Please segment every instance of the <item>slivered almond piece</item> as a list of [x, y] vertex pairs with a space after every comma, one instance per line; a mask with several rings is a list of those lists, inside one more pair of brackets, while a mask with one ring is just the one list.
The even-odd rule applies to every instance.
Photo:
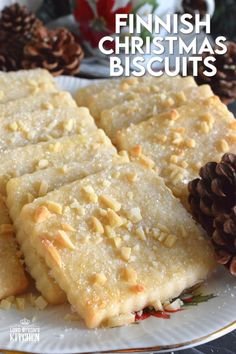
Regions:
[[39, 188], [38, 195], [39, 196], [43, 196], [47, 193], [48, 189], [48, 183], [44, 181], [42, 181]]
[[95, 233], [102, 234], [104, 233], [104, 228], [102, 224], [99, 219], [95, 218], [97, 217], [92, 216], [90, 219], [90, 221], [92, 229]]
[[114, 238], [116, 236], [116, 232], [115, 231], [111, 226], [107, 225], [104, 227], [105, 231], [105, 235], [109, 238]]
[[131, 286], [131, 288], [130, 288], [132, 292], [139, 293], [144, 291], [145, 289], [143, 285], [139, 284], [134, 284], [136, 285]]
[[122, 243], [122, 239], [120, 237], [117, 237], [113, 238], [113, 241], [116, 248], [120, 248]]
[[181, 104], [187, 101], [187, 99], [185, 93], [182, 91], [181, 91], [175, 94], [175, 96], [176, 100], [178, 104]]
[[121, 252], [121, 256], [123, 260], [128, 261], [130, 259], [131, 253], [131, 248], [129, 247], [121, 247], [120, 254]]
[[85, 196], [89, 202], [96, 203], [98, 200], [98, 198], [92, 186], [83, 186], [81, 190], [82, 192]]
[[46, 159], [41, 159], [38, 163], [38, 167], [39, 169], [43, 169], [47, 167], [48, 167], [49, 163], [50, 162]]
[[221, 141], [220, 139], [217, 145], [218, 149], [220, 152], [224, 152], [224, 153], [229, 151], [229, 146], [226, 140], [225, 139], [221, 139]]
[[62, 205], [60, 205], [60, 204], [53, 201], [48, 201], [47, 200], [46, 205], [50, 212], [55, 213], [61, 215], [62, 215]]
[[0, 225], [0, 235], [3, 235], [10, 234], [14, 233], [14, 228], [12, 224], [4, 224]]
[[115, 228], [116, 227], [118, 227], [122, 225], [123, 223], [123, 219], [115, 212], [111, 209], [108, 209], [107, 214], [107, 219], [109, 223], [109, 225]]
[[57, 242], [60, 246], [74, 250], [75, 248], [74, 244], [73, 244], [68, 236], [64, 230], [58, 230], [56, 235], [55, 238], [56, 244]]
[[52, 242], [47, 239], [42, 239], [42, 245], [47, 252], [50, 256], [53, 261], [54, 261], [57, 266], [62, 267], [62, 263], [61, 258], [57, 250], [52, 243]]
[[146, 240], [146, 236], [144, 231], [142, 227], [143, 226], [141, 226], [137, 228], [135, 232], [139, 239], [143, 240], [144, 241]]
[[99, 202], [104, 206], [113, 210], [117, 212], [118, 211], [121, 209], [121, 204], [118, 202], [113, 198], [109, 196], [104, 195], [100, 195], [102, 196], [99, 196]]
[[137, 145], [135, 146], [129, 150], [130, 155], [133, 157], [139, 157], [142, 153], [142, 149], [141, 145]]
[[168, 235], [166, 239], [164, 241], [164, 245], [167, 247], [171, 248], [175, 243], [177, 239], [178, 238], [174, 235]]
[[153, 160], [146, 156], [142, 154], [139, 157], [139, 162], [145, 167], [151, 169], [155, 166], [155, 162]]
[[34, 211], [33, 219], [35, 223], [40, 223], [46, 220], [52, 216], [52, 215], [46, 206], [38, 206], [40, 207], [36, 208], [35, 213]]
[[70, 225], [66, 223], [62, 223], [61, 225], [63, 230], [65, 231], [69, 231], [74, 232], [76, 231], [76, 229]]
[[137, 273], [133, 268], [129, 267], [125, 268], [124, 267], [121, 271], [122, 278], [126, 281], [129, 282], [136, 282], [137, 280]]
[[127, 218], [134, 223], [137, 223], [142, 220], [142, 217], [141, 212], [139, 207], [136, 207], [131, 209], [127, 211], [126, 212]]
[[106, 283], [107, 279], [104, 273], [103, 272], [99, 272], [101, 273], [98, 273], [92, 276], [92, 282], [93, 284], [97, 284], [104, 285]]

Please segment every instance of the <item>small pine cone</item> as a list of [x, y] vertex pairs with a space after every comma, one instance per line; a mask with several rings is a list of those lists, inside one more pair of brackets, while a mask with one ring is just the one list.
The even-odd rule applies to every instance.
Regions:
[[211, 77], [207, 77], [202, 73], [207, 69], [203, 62], [199, 66], [198, 75], [196, 78], [197, 83], [201, 85], [202, 84], [209, 84], [216, 95], [218, 95], [225, 104], [228, 104], [232, 102], [236, 99], [236, 43], [232, 42], [227, 42], [227, 51], [224, 55], [204, 53], [202, 58], [204, 59], [208, 56], [214, 56], [216, 60], [213, 64], [216, 66], [217, 72], [215, 76]]
[[33, 41], [28, 43], [24, 49], [25, 59], [23, 62], [24, 69], [40, 67], [47, 69], [55, 76], [62, 75], [76, 75], [79, 71], [80, 63], [84, 54], [82, 49], [76, 39], [74, 35], [65, 28], [57, 29], [54, 31], [49, 31], [45, 28], [41, 27], [39, 30], [37, 35]]
[[36, 18], [34, 14], [28, 11], [27, 6], [21, 6], [17, 3], [13, 4], [13, 5], [6, 7], [2, 10], [0, 22], [0, 28], [5, 31], [14, 35], [20, 35], [25, 38], [29, 39], [33, 36], [35, 32], [38, 27], [42, 26], [42, 22]]
[[231, 273], [236, 276], [236, 155], [228, 153], [224, 155], [219, 163], [214, 162], [210, 162], [200, 169], [200, 177], [190, 182], [188, 186], [189, 190], [189, 202], [192, 213], [195, 218], [206, 230], [210, 237], [215, 248], [219, 263], [224, 264], [228, 267]]

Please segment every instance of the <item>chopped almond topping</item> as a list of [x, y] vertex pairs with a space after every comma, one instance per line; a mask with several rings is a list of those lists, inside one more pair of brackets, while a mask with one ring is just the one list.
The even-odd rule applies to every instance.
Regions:
[[74, 250], [75, 248], [74, 244], [73, 244], [68, 236], [65, 231], [61, 230], [58, 230], [56, 235], [55, 237], [55, 241], [63, 247], [68, 248]]
[[64, 130], [68, 131], [68, 132], [72, 131], [74, 123], [74, 120], [72, 119], [70, 119], [66, 121], [63, 123], [63, 126]]
[[175, 96], [176, 100], [178, 104], [181, 104], [187, 101], [187, 99], [185, 93], [182, 91], [181, 91], [175, 94]]
[[121, 247], [120, 252], [121, 252], [121, 256], [123, 260], [128, 261], [130, 259], [131, 253], [131, 248], [129, 247]]
[[83, 186], [81, 190], [84, 194], [89, 202], [96, 203], [97, 203], [98, 199], [98, 198], [92, 186]]
[[142, 226], [141, 226], [137, 228], [135, 232], [136, 234], [139, 238], [140, 239], [144, 241], [146, 240], [146, 236]]
[[137, 273], [133, 268], [129, 267], [128, 268], [124, 268], [121, 270], [121, 274], [123, 279], [128, 282], [136, 282], [137, 280]]
[[196, 141], [193, 139], [186, 139], [185, 144], [188, 148], [194, 148], [196, 145]]
[[131, 209], [126, 212], [127, 218], [134, 223], [137, 223], [142, 220], [142, 217], [141, 212], [139, 207], [136, 207]]
[[39, 196], [43, 196], [47, 193], [48, 189], [48, 183], [44, 181], [42, 181], [39, 188], [38, 195]]
[[171, 248], [175, 243], [177, 239], [178, 238], [174, 235], [168, 235], [164, 242], [164, 245], [167, 247]]
[[0, 226], [0, 235], [13, 234], [14, 232], [14, 228], [12, 224], [3, 224], [1, 225]]
[[122, 239], [120, 237], [117, 237], [113, 238], [113, 241], [116, 248], [120, 248], [122, 243]]
[[226, 140], [225, 139], [221, 139], [221, 141], [220, 139], [217, 145], [218, 149], [220, 152], [224, 152], [224, 153], [229, 151], [229, 146]]
[[60, 256], [57, 250], [52, 243], [47, 239], [42, 239], [42, 245], [48, 253], [53, 261], [57, 266], [61, 267], [62, 265], [61, 257]]
[[139, 158], [139, 162], [146, 168], [151, 169], [155, 166], [155, 162], [151, 159], [148, 157], [142, 154], [141, 154]]
[[137, 180], [137, 173], [133, 172], [131, 172], [126, 175], [126, 176], [129, 182], [133, 182]]
[[94, 284], [98, 284], [102, 285], [106, 283], [107, 279], [104, 273], [103, 272], [99, 272], [101, 273], [98, 273], [92, 276], [92, 283]]
[[33, 218], [35, 223], [39, 223], [43, 222], [51, 217], [52, 215], [46, 206], [40, 206], [38, 207], [37, 207], [34, 213], [34, 214]]
[[189, 235], [188, 234], [184, 226], [182, 224], [180, 227], [181, 236], [184, 238], [185, 238]]
[[118, 155], [119, 156], [121, 157], [123, 162], [125, 163], [128, 162], [126, 163], [130, 162], [129, 156], [127, 151], [123, 150], [119, 152]]
[[63, 230], [65, 231], [69, 231], [74, 232], [76, 231], [76, 229], [70, 225], [66, 223], [62, 223], [61, 225]]
[[134, 284], [136, 285], [131, 286], [131, 288], [130, 288], [132, 292], [139, 293], [144, 291], [145, 289], [143, 285], [139, 284]]
[[59, 204], [59, 203], [52, 201], [48, 201], [47, 200], [46, 205], [50, 212], [51, 211], [53, 213], [55, 213], [61, 215], [62, 215], [62, 211], [63, 209], [62, 205]]
[[178, 162], [179, 157], [176, 155], [171, 155], [170, 158], [170, 162], [175, 164], [179, 163]]
[[120, 89], [123, 91], [125, 91], [129, 89], [129, 84], [127, 82], [123, 82], [122, 84], [121, 82]]
[[52, 104], [48, 102], [44, 102], [41, 104], [41, 108], [43, 109], [50, 110], [48, 109], [53, 109], [54, 108]]
[[8, 127], [9, 127], [10, 130], [14, 132], [18, 130], [18, 126], [17, 122], [13, 122], [11, 123], [10, 123]]
[[104, 227], [105, 231], [105, 235], [109, 238], [114, 238], [116, 235], [116, 233], [112, 227], [108, 225], [107, 225]]
[[111, 209], [108, 209], [107, 214], [107, 219], [109, 223], [109, 225], [115, 228], [121, 226], [123, 223], [123, 219], [115, 212]]
[[205, 114], [200, 116], [200, 119], [205, 122], [206, 122], [211, 128], [215, 120], [213, 116], [209, 113], [207, 113]]
[[103, 206], [104, 206], [111, 209], [115, 211], [119, 211], [121, 208], [121, 204], [118, 202], [113, 198], [109, 196], [104, 195], [100, 195], [102, 196], [99, 196], [99, 202], [103, 204]]
[[133, 157], [140, 157], [140, 156], [142, 153], [142, 149], [141, 145], [137, 145], [135, 146], [129, 150], [130, 155]]
[[38, 163], [38, 167], [39, 169], [43, 169], [47, 167], [48, 167], [49, 163], [50, 162], [46, 159], [41, 159]]
[[172, 110], [169, 112], [161, 114], [161, 117], [164, 119], [172, 120], [174, 121], [178, 119], [179, 118], [179, 114], [177, 110], [173, 109], [175, 110]]
[[204, 121], [200, 123], [200, 130], [201, 132], [206, 134], [209, 133], [210, 129], [209, 124], [208, 126], [207, 122]]
[[102, 234], [104, 233], [104, 228], [102, 224], [99, 219], [95, 218], [97, 217], [92, 216], [90, 219], [90, 221], [92, 229], [95, 233]]
[[164, 106], [167, 107], [171, 107], [175, 104], [175, 100], [174, 102], [173, 98], [169, 97], [170, 98], [166, 98], [168, 99], [164, 101]]

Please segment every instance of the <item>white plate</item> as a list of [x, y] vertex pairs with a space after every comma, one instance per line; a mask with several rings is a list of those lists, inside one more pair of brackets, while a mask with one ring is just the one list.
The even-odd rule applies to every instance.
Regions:
[[[198, 290], [205, 294], [212, 294], [216, 296], [195, 306], [188, 306], [183, 311], [171, 314], [170, 319], [151, 317], [145, 320], [127, 327], [109, 329], [87, 330], [81, 321], [71, 322], [63, 318], [71, 311], [69, 305], [57, 307], [50, 307], [43, 311], [30, 308], [22, 312], [14, 310], [0, 311], [0, 349], [16, 350], [34, 353], [70, 353], [99, 352], [124, 351], [135, 352], [140, 351], [163, 352], [172, 349], [185, 348], [204, 343], [219, 337], [231, 331], [236, 328], [236, 281], [223, 268], [219, 268], [204, 287]], [[89, 80], [65, 77], [57, 79], [61, 88], [69, 91], [73, 94], [78, 88], [88, 84]], [[39, 342], [33, 342], [29, 335], [33, 331], [40, 336]], [[10, 340], [11, 331], [19, 332], [13, 336], [16, 341]], [[22, 321], [23, 317], [29, 321]], [[26, 334], [24, 338], [19, 334]], [[35, 315], [36, 321], [32, 321]]]

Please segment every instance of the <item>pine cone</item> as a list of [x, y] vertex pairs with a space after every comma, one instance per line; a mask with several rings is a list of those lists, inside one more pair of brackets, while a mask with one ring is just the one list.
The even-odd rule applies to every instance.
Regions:
[[24, 69], [40, 67], [47, 69], [55, 76], [63, 74], [66, 75], [73, 75], [79, 72], [80, 63], [83, 57], [83, 51], [72, 33], [65, 29], [64, 28], [53, 31], [49, 31], [42, 26], [39, 30], [37, 35], [34, 40], [27, 44], [24, 49], [25, 59], [23, 62]]
[[[195, 16], [195, 14], [200, 14], [200, 18], [202, 19], [206, 14], [207, 10], [207, 5], [205, 0], [183, 0], [182, 3], [182, 12], [185, 13], [192, 14], [190, 15]], [[193, 17], [192, 22], [194, 22], [194, 18]]]
[[20, 34], [22, 38], [31, 39], [37, 29], [42, 26], [42, 22], [36, 18], [34, 14], [27, 10], [26, 6], [21, 6], [17, 3], [12, 5], [4, 8], [1, 14], [0, 24], [0, 28], [5, 31], [12, 34], [12, 35], [16, 35]]
[[0, 30], [0, 70], [3, 71], [13, 71], [17, 70], [18, 66], [18, 58], [19, 56], [17, 54], [15, 55], [18, 46], [14, 43], [12, 43], [9, 37], [9, 35], [5, 32]]
[[200, 169], [200, 177], [194, 180], [189, 183], [189, 201], [192, 213], [196, 220], [205, 228], [212, 240], [219, 263], [224, 264], [228, 267], [231, 273], [236, 276], [236, 155], [232, 154], [225, 154], [219, 163], [214, 162], [210, 162]]
[[[226, 54], [222, 55], [214, 54], [215, 60], [214, 65], [216, 66], [217, 72], [215, 76], [211, 77], [206, 77], [203, 73], [207, 68], [205, 67], [203, 61], [199, 68], [199, 72], [196, 78], [196, 82], [199, 84], [209, 84], [215, 94], [219, 96], [223, 102], [227, 104], [233, 102], [236, 98], [236, 43], [232, 42], [227, 42], [226, 44], [228, 49]], [[208, 56], [213, 54], [204, 53], [203, 58], [204, 60]]]

